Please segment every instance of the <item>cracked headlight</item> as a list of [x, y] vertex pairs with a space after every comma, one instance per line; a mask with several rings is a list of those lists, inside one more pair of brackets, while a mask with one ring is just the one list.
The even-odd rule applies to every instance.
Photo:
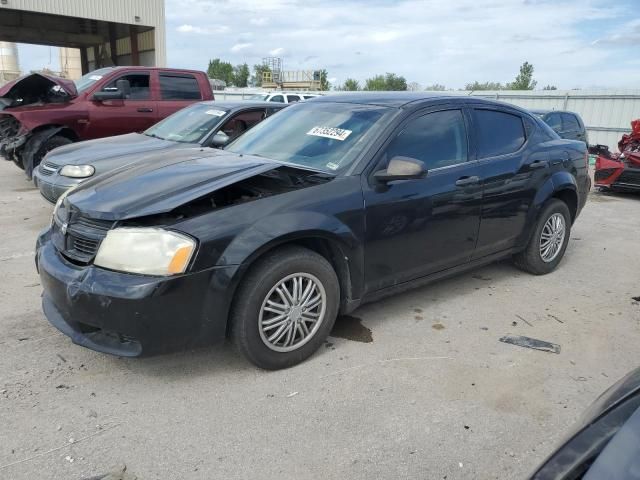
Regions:
[[60, 171], [60, 175], [72, 178], [84, 178], [92, 176], [95, 172], [95, 168], [90, 165], [64, 165]]
[[110, 230], [105, 238], [101, 243], [94, 261], [94, 265], [113, 270], [131, 273], [168, 276], [185, 272], [196, 248], [196, 241], [191, 237], [172, 231], [156, 228], [143, 228], [123, 227]]

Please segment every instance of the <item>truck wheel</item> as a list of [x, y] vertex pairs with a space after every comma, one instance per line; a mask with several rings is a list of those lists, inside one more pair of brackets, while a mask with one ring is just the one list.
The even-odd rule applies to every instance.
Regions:
[[237, 291], [231, 315], [232, 338], [243, 355], [258, 367], [272, 370], [290, 367], [303, 361], [314, 353], [321, 345], [333, 327], [338, 311], [340, 295], [338, 279], [330, 263], [322, 256], [310, 250], [299, 247], [287, 247], [276, 251], [259, 260], [251, 269]]
[[514, 256], [514, 262], [517, 267], [532, 274], [541, 275], [552, 272], [559, 264], [566, 250], [570, 236], [571, 222], [571, 216], [567, 205], [559, 199], [553, 199], [546, 206], [540, 215], [534, 231], [525, 250]]
[[37, 167], [48, 152], [58, 147], [74, 143], [69, 138], [59, 135], [55, 135], [43, 140], [43, 136], [47, 133], [42, 131], [42, 135], [35, 134], [26, 144], [23, 150], [21, 160], [28, 179], [31, 179], [33, 170]]

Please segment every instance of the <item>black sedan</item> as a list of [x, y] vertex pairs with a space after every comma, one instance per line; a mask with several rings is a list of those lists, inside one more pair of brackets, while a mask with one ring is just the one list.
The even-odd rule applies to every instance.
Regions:
[[542, 120], [514, 106], [478, 99], [403, 93], [328, 96], [296, 104], [262, 122], [221, 151], [199, 148], [162, 152], [146, 160], [115, 171], [107, 178], [89, 180], [58, 201], [51, 228], [38, 239], [36, 261], [44, 289], [43, 306], [47, 319], [79, 345], [118, 355], [134, 356], [218, 340], [230, 335], [243, 353], [258, 366], [271, 369], [293, 366], [313, 354], [329, 333], [339, 312], [348, 313], [364, 302], [498, 260], [513, 257], [518, 267], [535, 274], [546, 274], [558, 267], [568, 243], [571, 227], [585, 202], [589, 186], [585, 143], [561, 139]]
[[205, 147], [221, 147], [230, 142], [261, 121], [277, 111], [287, 106], [286, 104], [276, 105], [265, 102], [222, 102], [207, 101], [197, 103], [178, 111], [141, 133], [133, 133], [75, 143], [57, 148], [47, 154], [42, 163], [34, 171], [34, 181], [42, 196], [51, 203], [55, 203], [65, 191], [91, 178], [131, 163], [139, 161], [146, 156], [160, 151], [200, 146]]

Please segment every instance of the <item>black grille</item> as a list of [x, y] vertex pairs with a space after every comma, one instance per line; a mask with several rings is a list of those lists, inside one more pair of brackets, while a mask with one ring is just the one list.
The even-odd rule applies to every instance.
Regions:
[[618, 178], [615, 183], [635, 184], [640, 186], [640, 169], [630, 168], [626, 168]]
[[595, 181], [603, 180], [609, 177], [614, 173], [620, 169], [614, 168], [606, 168], [608, 169], [604, 169], [596, 170], [594, 177]]
[[[66, 228], [66, 233], [64, 243], [64, 255], [72, 260], [83, 263], [89, 263], [94, 259], [101, 242], [106, 236], [108, 230], [112, 228], [114, 222], [110, 221], [91, 219], [72, 211], [70, 220]], [[56, 223], [56, 227], [62, 234], [62, 227]]]

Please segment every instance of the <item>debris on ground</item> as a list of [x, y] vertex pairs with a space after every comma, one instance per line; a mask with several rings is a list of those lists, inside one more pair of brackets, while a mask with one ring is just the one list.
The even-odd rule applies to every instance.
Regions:
[[515, 316], [530, 326], [533, 327], [533, 325], [523, 317], [520, 315], [516, 314]]
[[138, 478], [137, 476], [131, 473], [126, 471], [127, 469], [126, 465], [121, 465], [123, 466], [114, 467], [110, 473], [104, 474], [84, 479], [87, 480], [137, 480]]
[[529, 348], [547, 352], [559, 354], [561, 349], [560, 345], [555, 344], [545, 341], [524, 336], [512, 335], [505, 335], [498, 340], [501, 342], [506, 343], [527, 348]]
[[564, 323], [565, 322], [559, 319], [559, 318], [552, 314], [547, 314], [548, 316], [549, 317], [554, 319], [555, 320], [560, 323]]
[[287, 394], [287, 398], [291, 398], [297, 395], [298, 395], [299, 392], [295, 391], [297, 392], [293, 392], [288, 395]]

